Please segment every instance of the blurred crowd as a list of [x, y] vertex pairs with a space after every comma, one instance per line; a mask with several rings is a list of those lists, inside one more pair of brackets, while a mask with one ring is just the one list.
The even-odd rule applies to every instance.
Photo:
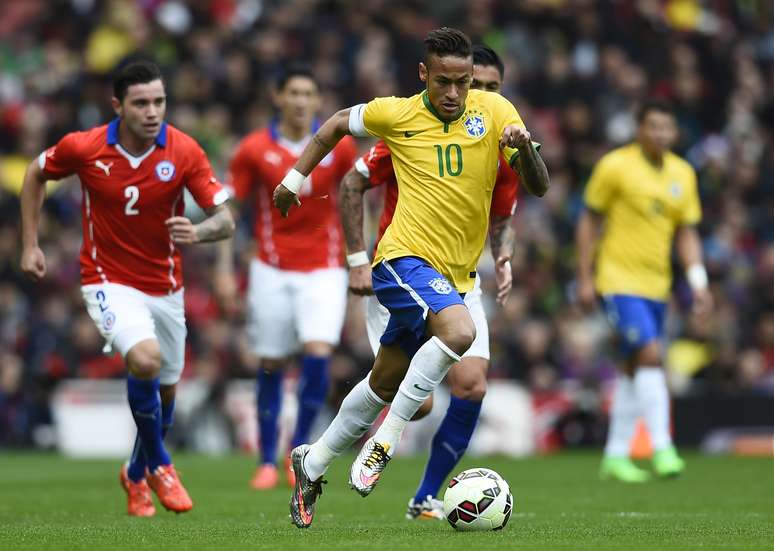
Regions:
[[[774, 99], [774, 8], [766, 0], [449, 0], [430, 2], [411, 0], [5, 0], [0, 7], [0, 446], [29, 444], [36, 426], [49, 424], [48, 397], [60, 379], [72, 377], [117, 377], [123, 374], [121, 358], [101, 355], [102, 342], [83, 306], [79, 288], [80, 191], [76, 181], [52, 182], [41, 225], [41, 244], [49, 263], [47, 280], [35, 286], [21, 277], [18, 194], [26, 164], [67, 132], [99, 125], [112, 118], [110, 72], [129, 56], [148, 56], [163, 66], [169, 98], [168, 121], [197, 138], [222, 177], [237, 140], [272, 119], [271, 84], [289, 61], [307, 62], [322, 82], [325, 116], [339, 108], [384, 95], [411, 95], [421, 88], [416, 74], [426, 32], [441, 25], [457, 26], [501, 53], [506, 65], [505, 91], [539, 141], [552, 179], [552, 189], [542, 200], [520, 197], [516, 218], [515, 288], [504, 310], [489, 302], [492, 346], [492, 377], [517, 379], [532, 390], [537, 404], [597, 408], [614, 371], [608, 328], [601, 314], [585, 315], [573, 305], [574, 229], [585, 183], [594, 163], [604, 152], [633, 138], [633, 108], [646, 96], [668, 98], [675, 104], [682, 137], [676, 149], [698, 170], [704, 218], [700, 228], [717, 311], [709, 321], [691, 318], [690, 295], [684, 281], [677, 276], [668, 327], [670, 343], [666, 358], [674, 393], [774, 392]], [[186, 376], [209, 383], [212, 400], [218, 400], [225, 381], [256, 370], [244, 343], [240, 305], [221, 306], [212, 294], [212, 248], [191, 246], [186, 252], [186, 304], [189, 332]], [[337, 386], [333, 403], [369, 368], [370, 359], [359, 301], [352, 299], [343, 341], [331, 367]], [[237, 240], [243, 279], [252, 248], [247, 224], [242, 224]], [[483, 262], [484, 289], [492, 287], [491, 263]], [[370, 197], [372, 220], [379, 212], [379, 197]]]

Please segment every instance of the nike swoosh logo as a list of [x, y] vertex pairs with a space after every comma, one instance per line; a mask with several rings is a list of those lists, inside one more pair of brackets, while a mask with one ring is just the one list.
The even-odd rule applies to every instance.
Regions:
[[430, 389], [425, 389], [421, 387], [417, 384], [414, 384], [414, 388], [415, 388], [421, 391], [428, 392], [432, 392], [432, 390]]
[[426, 131], [424, 130], [420, 130], [418, 131], [405, 131], [404, 133], [404, 137], [409, 138]]

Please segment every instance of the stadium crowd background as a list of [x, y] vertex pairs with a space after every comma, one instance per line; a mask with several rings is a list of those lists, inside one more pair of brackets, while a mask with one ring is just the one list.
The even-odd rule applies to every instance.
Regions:
[[[630, 139], [634, 133], [633, 107], [650, 94], [674, 101], [682, 134], [677, 150], [697, 168], [705, 219], [700, 227], [717, 310], [709, 322], [699, 323], [688, 314], [689, 293], [678, 277], [668, 331], [672, 343], [666, 356], [674, 393], [774, 392], [774, 99], [774, 11], [765, 0], [643, 0], [600, 2], [589, 0], [446, 0], [442, 2], [367, 0], [202, 0], [185, 2], [152, 0], [9, 0], [0, 6], [0, 446], [31, 445], [35, 426], [50, 423], [48, 403], [53, 388], [65, 377], [123, 377], [121, 358], [101, 355], [102, 342], [83, 306], [79, 288], [80, 188], [71, 181], [52, 186], [40, 232], [49, 270], [45, 282], [34, 286], [21, 276], [18, 194], [26, 164], [67, 132], [101, 124], [111, 119], [109, 73], [128, 56], [146, 55], [158, 61], [166, 74], [170, 122], [199, 139], [222, 178], [237, 140], [272, 117], [270, 85], [288, 61], [308, 62], [323, 83], [324, 117], [339, 108], [384, 95], [409, 95], [418, 92], [417, 65], [426, 31], [442, 25], [456, 26], [498, 50], [506, 62], [505, 91], [541, 143], [553, 186], [544, 199], [520, 198], [516, 219], [515, 289], [505, 310], [488, 303], [492, 343], [491, 377], [517, 379], [532, 390], [536, 405], [549, 403], [565, 411], [580, 408], [597, 412], [614, 371], [603, 315], [584, 316], [572, 303], [573, 228], [581, 206], [581, 194], [593, 164], [605, 151]], [[213, 294], [212, 248], [194, 247], [186, 251], [186, 306], [189, 329], [186, 377], [203, 381], [215, 408], [227, 379], [252, 376], [255, 368], [245, 352], [242, 304], [221, 304]], [[359, 300], [352, 299], [341, 348], [333, 361], [333, 406], [371, 365]], [[243, 278], [252, 251], [246, 224], [237, 239]], [[372, 211], [378, 212], [380, 199], [370, 196]]]

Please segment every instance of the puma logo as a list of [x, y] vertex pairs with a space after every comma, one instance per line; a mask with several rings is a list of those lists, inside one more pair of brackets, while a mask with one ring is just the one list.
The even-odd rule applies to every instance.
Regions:
[[110, 170], [114, 164], [115, 163], [111, 162], [107, 164], [103, 163], [100, 159], [95, 162], [95, 166], [105, 172], [106, 176], [110, 176]]
[[459, 461], [460, 457], [461, 457], [462, 453], [454, 449], [451, 445], [446, 442], [443, 442], [442, 446], [451, 454], [455, 461]]

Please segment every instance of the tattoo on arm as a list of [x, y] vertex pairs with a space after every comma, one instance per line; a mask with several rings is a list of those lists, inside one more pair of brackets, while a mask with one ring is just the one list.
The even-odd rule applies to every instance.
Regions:
[[544, 162], [532, 143], [519, 148], [519, 154], [515, 161], [515, 167], [521, 176], [522, 182], [529, 192], [534, 195], [541, 197], [545, 194], [549, 187], [550, 183], [547, 168]]
[[313, 141], [318, 145], [328, 150], [332, 149], [332, 146], [330, 145], [320, 138], [319, 133], [315, 133], [313, 137]]
[[203, 221], [195, 226], [198, 242], [208, 242], [221, 240], [232, 236], [235, 229], [235, 223], [230, 210], [226, 204], [222, 204], [206, 211], [208, 217]]
[[342, 181], [339, 197], [339, 208], [347, 249], [350, 253], [365, 250], [365, 243], [363, 235], [363, 194], [370, 186], [367, 179], [355, 171], [349, 171]]
[[511, 223], [512, 216], [492, 216], [490, 223], [490, 244], [492, 254], [495, 260], [503, 256], [510, 258], [512, 257], [515, 240], [515, 233]]

